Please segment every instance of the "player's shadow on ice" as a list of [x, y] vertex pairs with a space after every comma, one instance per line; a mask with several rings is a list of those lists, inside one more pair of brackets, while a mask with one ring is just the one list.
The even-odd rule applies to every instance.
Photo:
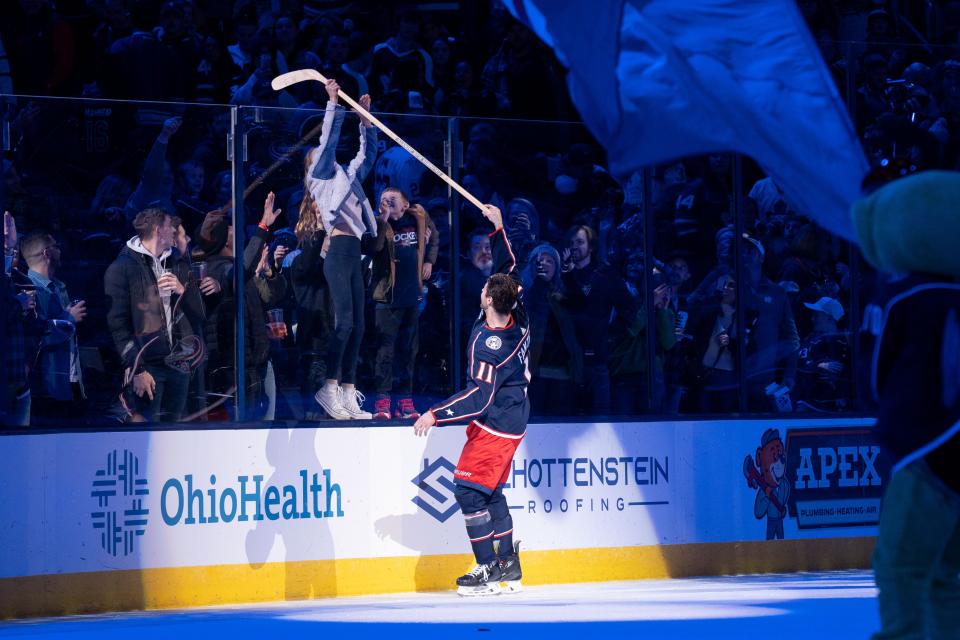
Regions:
[[[306, 599], [338, 595], [337, 577], [334, 559], [336, 555], [326, 518], [312, 518], [306, 519], [272, 521], [265, 519], [257, 522], [246, 538], [247, 559], [251, 567], [264, 573], [262, 596], [274, 595], [277, 580], [282, 579], [283, 598], [289, 600]], [[316, 428], [274, 428], [269, 431], [266, 443], [266, 458], [275, 471], [261, 485], [263, 492], [269, 486], [283, 487], [290, 484], [298, 494], [297, 503], [302, 504], [303, 479], [299, 472], [305, 469], [310, 483], [314, 474], [318, 474], [319, 483], [325, 485], [322, 465], [316, 453]], [[320, 495], [320, 506], [324, 507], [324, 485]], [[278, 542], [283, 545], [282, 549], [270, 555]], [[281, 578], [275, 577], [278, 570]]]

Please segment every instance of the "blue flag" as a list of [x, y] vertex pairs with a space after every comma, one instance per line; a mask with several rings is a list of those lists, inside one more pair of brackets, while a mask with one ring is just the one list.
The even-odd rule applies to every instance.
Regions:
[[590, 130], [607, 151], [611, 172], [620, 179], [639, 169], [684, 157], [715, 152], [737, 152], [754, 158], [784, 191], [788, 201], [825, 228], [847, 239], [853, 239], [850, 206], [860, 195], [860, 183], [869, 168], [850, 118], [816, 46], [793, 0], [503, 0], [512, 13], [556, 51], [559, 60], [567, 67], [570, 96]]

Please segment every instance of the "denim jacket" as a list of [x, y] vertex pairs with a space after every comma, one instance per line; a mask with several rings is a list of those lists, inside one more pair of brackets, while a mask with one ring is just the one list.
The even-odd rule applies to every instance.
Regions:
[[[75, 335], [68, 338], [55, 332], [44, 334], [40, 344], [40, 351], [31, 373], [33, 394], [40, 397], [49, 397], [58, 400], [73, 400], [73, 392], [71, 382], [71, 367], [76, 366], [77, 380], [80, 384], [82, 393], [82, 377], [77, 340]], [[64, 283], [56, 279], [49, 279], [31, 269], [27, 275], [36, 287], [36, 309], [39, 320], [52, 320], [59, 319], [74, 323], [73, 318], [67, 310], [70, 300]]]

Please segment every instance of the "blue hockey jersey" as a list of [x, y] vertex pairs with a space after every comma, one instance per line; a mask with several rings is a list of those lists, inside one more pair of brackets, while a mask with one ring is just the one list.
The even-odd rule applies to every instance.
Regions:
[[[523, 302], [522, 288], [508, 325], [501, 328], [488, 327], [483, 312], [474, 323], [468, 343], [467, 358], [468, 376], [466, 389], [430, 409], [438, 425], [463, 424], [474, 421], [481, 427], [500, 434], [521, 435], [525, 432], [530, 409], [527, 389], [530, 379], [528, 360], [530, 342], [529, 321]], [[502, 227], [490, 235], [495, 271], [508, 274], [519, 283], [516, 260], [504, 231]]]

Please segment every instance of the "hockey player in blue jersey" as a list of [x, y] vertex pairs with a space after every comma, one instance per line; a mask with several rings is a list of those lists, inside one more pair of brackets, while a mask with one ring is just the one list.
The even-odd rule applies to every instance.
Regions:
[[528, 316], [523, 305], [515, 258], [504, 230], [500, 209], [488, 204], [483, 214], [495, 227], [490, 235], [495, 271], [486, 282], [480, 297], [481, 314], [475, 322], [469, 339], [467, 352], [468, 382], [464, 390], [427, 411], [413, 424], [416, 435], [426, 435], [433, 425], [467, 424], [467, 440], [454, 473], [455, 495], [464, 517], [467, 531], [476, 560], [475, 568], [457, 580], [459, 594], [467, 596], [499, 594], [505, 590], [499, 584], [506, 583], [506, 593], [520, 590], [521, 573], [517, 547], [513, 543], [513, 523], [502, 489], [507, 480], [513, 456], [524, 436], [530, 409], [527, 390], [530, 379], [528, 355], [530, 341]]

